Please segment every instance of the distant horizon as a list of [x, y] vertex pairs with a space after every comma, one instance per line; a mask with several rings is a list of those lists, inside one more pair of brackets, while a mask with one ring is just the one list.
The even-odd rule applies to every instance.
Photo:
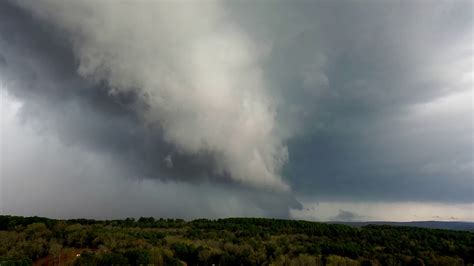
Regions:
[[60, 218], [37, 216], [20, 216], [0, 214], [0, 221], [2, 217], [19, 217], [27, 219], [32, 218], [47, 219], [55, 221], [69, 221], [81, 223], [80, 221], [88, 221], [102, 223], [117, 221], [126, 221], [131, 219], [136, 223], [140, 223], [143, 219], [148, 220], [151, 218], [156, 222], [172, 220], [179, 220], [188, 223], [193, 223], [197, 221], [207, 220], [208, 221], [217, 221], [237, 219], [251, 219], [274, 220], [301, 222], [307, 222], [325, 224], [344, 225], [359, 228], [367, 226], [385, 226], [406, 227], [410, 227], [430, 229], [436, 229], [460, 231], [473, 232], [474, 234], [474, 222], [470, 221], [420, 221], [343, 221], [317, 221], [300, 219], [282, 218], [252, 217], [228, 217], [208, 218], [204, 217], [191, 219], [182, 219], [178, 217], [127, 217], [104, 219], [88, 218], [84, 217], [64, 218]]
[[241, 218], [269, 219], [283, 220], [296, 221], [303, 221], [321, 223], [338, 223], [343, 224], [372, 223], [421, 223], [425, 222], [446, 223], [466, 223], [474, 225], [474, 221], [447, 220], [426, 220], [404, 221], [378, 220], [359, 220], [349, 221], [327, 220], [323, 221], [319, 220], [311, 220], [291, 218], [280, 218], [264, 217], [242, 216], [237, 217], [237, 216], [220, 217], [212, 218], [205, 217], [189, 218], [190, 219], [175, 217], [167, 217], [151, 216], [129, 217], [103, 218], [74, 217], [64, 218], [66, 217], [50, 217], [38, 215], [24, 216], [26, 215], [0, 214], [0, 216], [25, 217], [24, 218], [34, 217], [45, 218], [55, 220], [78, 220], [82, 219], [89, 220], [102, 221], [123, 220], [131, 218], [137, 220], [140, 218], [152, 218], [156, 220], [163, 219], [178, 219], [186, 221], [201, 220], [201, 219], [214, 220], [224, 219]]

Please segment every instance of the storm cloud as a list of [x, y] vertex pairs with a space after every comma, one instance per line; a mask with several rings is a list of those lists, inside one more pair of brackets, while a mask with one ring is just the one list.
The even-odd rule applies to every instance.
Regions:
[[[473, 23], [472, 4], [468, 1], [430, 3], [422, 2], [267, 2], [209, 1], [199, 5], [188, 2], [71, 1], [36, 1], [1, 1], [0, 6], [0, 78], [2, 89], [3, 112], [10, 112], [9, 119], [2, 115], [2, 137], [2, 209], [10, 213], [87, 216], [85, 209], [66, 213], [67, 203], [52, 212], [46, 206], [52, 199], [45, 195], [58, 189], [56, 183], [78, 186], [77, 201], [83, 191], [97, 207], [90, 215], [98, 218], [107, 205], [117, 208], [103, 214], [108, 217], [147, 214], [184, 217], [262, 216], [315, 218], [312, 209], [307, 215], [297, 199], [309, 205], [318, 202], [340, 202], [341, 206], [331, 205], [338, 213], [321, 214], [322, 219], [363, 219], [369, 211], [349, 217], [343, 202], [413, 202], [457, 204], [472, 204], [474, 191], [473, 124]], [[34, 179], [33, 184], [47, 183], [51, 188], [36, 193], [44, 198], [27, 210], [29, 199], [16, 203], [14, 191], [22, 189], [21, 183]], [[42, 161], [45, 156], [54, 162], [42, 176], [21, 169], [19, 162]], [[46, 142], [54, 147], [38, 158], [26, 154], [40, 154]], [[189, 199], [175, 198], [175, 193], [189, 195]], [[20, 149], [10, 143], [29, 142]], [[72, 154], [69, 159], [57, 153]], [[95, 193], [87, 189], [98, 186]]]
[[[48, 86], [64, 88], [86, 101], [95, 101], [91, 105], [109, 109], [98, 111], [119, 119], [118, 123], [130, 123], [126, 126], [117, 125], [119, 133], [110, 135], [105, 131], [106, 125], [92, 125], [88, 128], [105, 127], [103, 132], [93, 132], [100, 137], [87, 138], [97, 140], [93, 145], [102, 145], [104, 139], [110, 139], [104, 146], [129, 150], [125, 145], [142, 145], [145, 150], [138, 148], [137, 154], [152, 154], [140, 161], [155, 160], [145, 165], [160, 166], [165, 158], [173, 161], [173, 167], [166, 163], [169, 172], [177, 172], [174, 176], [198, 178], [202, 176], [210, 178], [228, 178], [237, 182], [286, 190], [286, 185], [281, 182], [277, 173], [286, 159], [286, 149], [273, 133], [274, 116], [271, 103], [265, 94], [258, 68], [244, 39], [232, 29], [223, 29], [223, 36], [213, 36], [213, 15], [218, 7], [211, 5], [196, 13], [197, 19], [204, 21], [195, 23], [196, 29], [183, 28], [182, 32], [171, 30], [175, 23], [185, 23], [188, 15], [194, 14], [185, 6], [157, 6], [117, 4], [112, 10], [105, 4], [89, 2], [67, 4], [58, 2], [36, 6], [37, 2], [27, 2], [37, 14], [53, 18], [53, 25], [58, 14], [59, 25], [65, 25], [65, 29], [60, 29], [64, 42], [70, 42], [71, 49], [64, 49], [60, 55], [56, 50], [60, 44], [50, 44], [51, 38], [40, 33], [35, 33], [37, 37], [46, 39], [43, 48], [37, 45], [33, 49], [47, 48], [43, 52], [54, 52], [61, 62], [51, 62], [53, 73], [37, 73], [34, 68], [28, 80], [36, 79], [33, 86], [40, 90], [57, 90], [40, 83], [38, 76], [52, 75], [61, 80], [68, 73], [76, 80], [66, 80], [60, 85], [56, 83]], [[212, 54], [218, 51], [226, 53], [230, 48], [233, 52], [233, 58]], [[165, 13], [173, 23], [164, 23], [153, 19], [165, 19], [161, 13]], [[122, 19], [131, 7], [135, 16]], [[147, 131], [134, 134], [122, 131], [134, 129]], [[66, 63], [71, 70], [64, 74], [61, 68]], [[151, 142], [142, 144], [142, 140], [147, 138], [146, 133]], [[194, 43], [194, 39], [203, 39], [201, 43]], [[162, 30], [152, 25], [164, 25]], [[127, 120], [121, 120], [126, 115], [131, 117]], [[184, 45], [181, 50], [175, 51], [180, 45]], [[242, 73], [230, 76], [233, 71]], [[88, 13], [89, 19], [82, 19]], [[133, 25], [129, 30], [125, 25]], [[58, 8], [60, 12], [52, 12]]]

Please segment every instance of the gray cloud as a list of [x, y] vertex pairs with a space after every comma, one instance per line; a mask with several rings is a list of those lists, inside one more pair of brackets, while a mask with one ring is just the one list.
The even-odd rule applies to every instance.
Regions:
[[[257, 215], [261, 207], [267, 215], [285, 216], [289, 207], [301, 208], [294, 196], [329, 201], [376, 201], [473, 202], [473, 147], [472, 62], [472, 3], [467, 1], [431, 3], [415, 2], [267, 3], [217, 2], [194, 9], [192, 4], [144, 4], [130, 5], [92, 1], [44, 1], [0, 2], [0, 76], [9, 94], [23, 103], [19, 114], [22, 120], [45, 135], [57, 136], [63, 145], [77, 147], [111, 160], [113, 167], [120, 164], [128, 176], [161, 180], [169, 189], [197, 195], [209, 193], [225, 197], [220, 191], [233, 191], [240, 206], [255, 206], [250, 213]], [[224, 214], [223, 208], [208, 215]], [[148, 202], [144, 196], [136, 201]], [[187, 200], [182, 206], [192, 206]], [[203, 184], [212, 188], [200, 189]]]
[[[355, 3], [302, 5], [287, 12], [284, 5], [253, 10], [247, 5], [240, 6], [254, 19], [272, 24], [274, 32], [265, 29], [258, 33], [277, 37], [272, 49], [268, 69], [285, 100], [285, 105], [281, 106], [283, 123], [290, 125], [291, 130], [299, 130], [300, 137], [290, 139], [288, 143], [290, 159], [284, 174], [294, 189], [302, 196], [310, 196], [317, 200], [345, 200], [426, 201], [473, 202], [473, 158], [472, 147], [473, 118], [472, 93], [472, 3], [465, 2], [429, 4], [420, 2], [408, 3]], [[313, 91], [309, 90], [308, 73], [314, 80]], [[286, 14], [281, 21], [273, 17], [282, 13]], [[284, 25], [282, 30], [275, 25]]]
[[101, 218], [116, 218], [145, 216], [166, 217], [177, 217], [189, 219], [202, 217], [213, 218], [233, 216], [256, 216], [288, 218], [289, 208], [300, 209], [300, 203], [291, 195], [242, 187], [202, 181], [198, 184], [187, 182], [137, 178], [137, 170], [109, 153], [99, 152], [84, 145], [72, 145], [58, 138], [49, 132], [38, 132], [38, 128], [17, 118], [24, 105], [2, 91], [2, 107], [0, 159], [1, 158], [0, 207], [1, 213], [28, 216], [34, 215], [64, 218], [82, 217]]
[[3, 67], [7, 65], [6, 59], [3, 57], [4, 56], [0, 54], [0, 67]]
[[[25, 101], [22, 111], [23, 119], [34, 120], [44, 128], [53, 129], [65, 143], [86, 146], [97, 151], [109, 153], [128, 163], [138, 171], [139, 176], [166, 179], [170, 178], [195, 181], [206, 179], [211, 179], [220, 182], [232, 182], [226, 169], [219, 170], [220, 164], [216, 161], [222, 152], [203, 149], [190, 153], [165, 140], [162, 126], [143, 122], [142, 113], [149, 109], [149, 103], [139, 97], [133, 89], [117, 92], [106, 82], [96, 83], [77, 75], [76, 71], [79, 66], [68, 41], [61, 33], [50, 29], [48, 25], [39, 24], [28, 12], [4, 3], [2, 18], [2, 50], [7, 51], [10, 63], [2, 72], [2, 78], [8, 90], [15, 96]], [[168, 157], [173, 158], [174, 168], [169, 168], [162, 160]], [[25, 53], [30, 55], [24, 58]]]
[[[185, 217], [215, 216], [232, 215], [232, 209], [225, 206], [225, 202], [236, 205], [235, 214], [246, 215], [288, 217], [288, 209], [301, 206], [293, 196], [285, 192], [275, 193], [242, 186], [240, 181], [234, 179], [228, 171], [222, 169], [222, 162], [216, 161], [222, 152], [203, 150], [189, 153], [166, 140], [161, 126], [144, 122], [141, 114], [150, 108], [148, 103], [133, 90], [116, 91], [106, 82], [94, 82], [77, 74], [78, 63], [73, 53], [70, 41], [61, 32], [50, 28], [50, 24], [42, 24], [28, 12], [2, 1], [1, 41], [0, 46], [9, 63], [7, 67], [2, 68], [0, 74], [4, 89], [22, 104], [18, 114], [21, 121], [34, 128], [41, 135], [57, 136], [61, 142], [56, 144], [56, 152], [74, 152], [69, 148], [62, 148], [63, 145], [84, 149], [109, 167], [121, 169], [108, 171], [103, 168], [98, 172], [74, 169], [71, 159], [47, 152], [43, 154], [39, 149], [29, 152], [58, 160], [62, 166], [50, 165], [51, 169], [45, 169], [46, 174], [37, 177], [35, 172], [23, 172], [15, 169], [18, 165], [7, 159], [7, 151], [2, 158], [2, 180], [12, 194], [2, 193], [3, 212], [24, 214], [20, 210], [28, 210], [38, 214], [79, 216], [87, 214], [89, 207], [77, 206], [73, 212], [60, 206], [55, 213], [51, 200], [69, 196], [81, 203], [82, 194], [88, 194], [90, 199], [97, 200], [97, 210], [90, 210], [97, 218], [102, 211], [105, 216], [119, 216], [136, 214], [137, 207], [115, 209], [125, 199], [131, 197], [133, 192], [113, 192], [114, 186], [107, 188], [99, 179], [100, 185], [93, 195], [86, 191], [88, 186], [95, 187], [96, 181], [89, 181], [86, 186], [71, 179], [75, 176], [78, 180], [117, 176], [117, 182], [127, 182], [138, 189], [149, 190], [130, 181], [124, 181], [125, 177], [134, 177], [136, 181], [146, 178], [163, 180], [153, 185], [157, 191], [147, 191], [147, 193], [160, 193], [162, 185], [175, 193], [191, 196], [190, 200], [172, 202], [168, 193], [163, 197], [144, 196], [136, 198], [137, 204], [142, 206], [139, 213], [146, 215], [147, 211], [152, 214]], [[57, 188], [59, 184], [76, 186], [74, 195], [68, 192], [54, 193], [56, 197], [50, 198], [46, 195]], [[18, 202], [16, 190], [27, 191], [33, 197], [43, 197], [35, 204], [30, 203], [31, 197]], [[19, 134], [12, 134], [8, 137], [2, 136], [2, 144], [24, 141]], [[39, 166], [38, 157], [30, 160], [19, 156], [15, 158], [23, 163]], [[35, 178], [33, 187], [22, 188], [21, 184], [26, 181], [20, 177]], [[35, 146], [46, 145], [41, 137], [35, 143], [35, 137], [29, 136]], [[212, 203], [225, 195], [230, 196], [230, 202], [224, 201], [220, 204]], [[88, 168], [88, 163], [76, 158], [80, 162], [79, 169]], [[38, 186], [46, 186], [46, 191], [31, 191]], [[154, 200], [165, 201], [160, 207], [153, 204]], [[103, 204], [108, 203], [113, 205], [109, 211]], [[172, 160], [173, 167], [167, 162], [166, 158]], [[180, 181], [185, 181], [195, 185], [186, 185]], [[4, 126], [13, 127], [13, 122]], [[113, 178], [106, 178], [110, 182], [114, 182]], [[2, 145], [2, 152], [8, 149]], [[190, 207], [198, 212], [190, 212]], [[270, 180], [268, 186], [273, 187]], [[211, 185], [209, 181], [217, 184]]]
[[163, 141], [175, 147], [181, 153], [187, 155], [203, 154], [212, 157], [213, 165], [206, 167], [216, 177], [226, 177], [235, 182], [278, 190], [288, 190], [287, 185], [282, 182], [279, 172], [287, 157], [286, 149], [276, 131], [275, 114], [272, 96], [267, 93], [259, 61], [259, 48], [230, 20], [223, 24], [226, 13], [218, 2], [195, 6], [190, 10], [188, 4], [144, 3], [115, 3], [112, 9], [107, 3], [92, 1], [69, 3], [54, 1], [19, 1], [39, 19], [44, 19], [65, 34], [72, 43], [73, 53], [78, 62], [77, 73], [89, 80], [108, 84], [110, 94], [134, 92], [147, 107], [136, 112], [142, 123], [159, 132]]
[[336, 221], [342, 221], [346, 222], [353, 221], [360, 219], [361, 217], [355, 213], [350, 211], [344, 210], [339, 210], [339, 213], [331, 220]]

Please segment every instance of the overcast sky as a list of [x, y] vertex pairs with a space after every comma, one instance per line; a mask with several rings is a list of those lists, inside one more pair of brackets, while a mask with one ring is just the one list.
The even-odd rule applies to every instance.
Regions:
[[183, 218], [245, 216], [289, 218], [328, 221], [394, 220], [399, 221], [424, 220], [474, 221], [474, 70], [474, 7], [471, 1], [206, 1], [198, 4], [190, 1], [116, 1], [0, 0], [0, 95], [1, 99], [0, 148], [0, 212], [4, 214], [58, 217], [117, 218], [146, 216]]

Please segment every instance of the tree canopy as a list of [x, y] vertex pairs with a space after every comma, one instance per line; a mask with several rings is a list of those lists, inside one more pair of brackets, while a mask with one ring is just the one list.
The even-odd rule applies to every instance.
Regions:
[[34, 262], [43, 261], [50, 265], [57, 264], [61, 259], [61, 264], [72, 265], [138, 265], [142, 264], [165, 265], [465, 265], [474, 263], [474, 232], [379, 225], [369, 225], [359, 228], [343, 225], [302, 221], [256, 218], [233, 218], [212, 220], [204, 219], [185, 221], [180, 219], [130, 218], [123, 220], [98, 220], [82, 219], [60, 220], [36, 217], [0, 216], [0, 265], [29, 265]]

